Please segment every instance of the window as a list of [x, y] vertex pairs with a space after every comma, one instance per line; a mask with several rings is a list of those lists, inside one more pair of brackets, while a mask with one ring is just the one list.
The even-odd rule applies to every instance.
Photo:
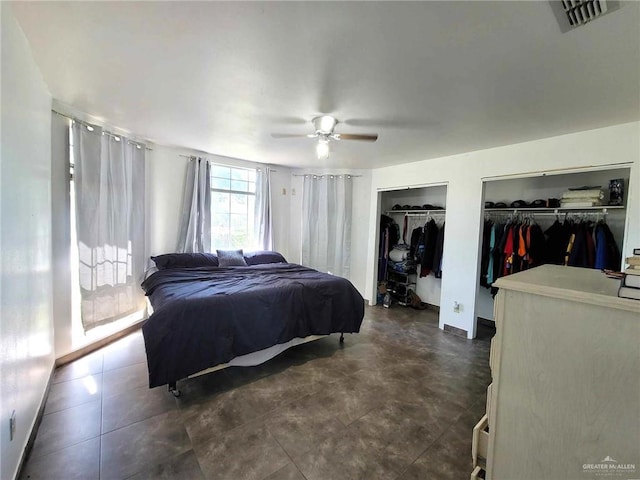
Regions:
[[212, 164], [211, 173], [212, 252], [218, 249], [255, 249], [255, 235], [254, 226], [255, 210], [256, 170], [252, 169], [233, 167]]

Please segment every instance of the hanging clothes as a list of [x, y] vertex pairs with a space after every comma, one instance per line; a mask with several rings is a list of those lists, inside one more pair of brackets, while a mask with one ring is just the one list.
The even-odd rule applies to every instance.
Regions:
[[405, 215], [404, 217], [403, 224], [403, 228], [402, 241], [405, 245], [407, 243], [406, 239], [408, 224], [408, 216]]
[[493, 233], [493, 223], [490, 219], [485, 219], [484, 223], [483, 234], [483, 238], [481, 254], [481, 267], [480, 282], [482, 286], [486, 287], [490, 286], [487, 281], [489, 266], [491, 257], [490, 252], [492, 246], [490, 240]]
[[421, 255], [418, 259], [418, 250], [420, 243], [420, 241], [423, 235], [423, 227], [418, 227], [412, 230], [411, 237], [409, 254], [412, 259], [419, 263], [421, 259]]
[[385, 215], [381, 215], [380, 224], [379, 252], [378, 261], [378, 282], [386, 280], [388, 265], [388, 257], [389, 251], [399, 242], [399, 227], [395, 221], [392, 218]]
[[439, 229], [436, 242], [436, 246], [434, 255], [433, 270], [434, 276], [437, 278], [442, 278], [442, 261], [443, 253], [444, 237], [445, 227], [444, 223], [440, 229]]
[[571, 233], [571, 230], [566, 221], [562, 224], [557, 217], [554, 223], [543, 233], [547, 236], [546, 247], [546, 258], [545, 263], [560, 265], [564, 265], [564, 258]]
[[602, 220], [596, 223], [585, 219], [575, 220], [567, 217], [563, 223], [558, 218], [545, 231], [532, 219], [517, 221], [509, 221], [505, 224], [493, 222], [490, 218], [485, 220], [482, 238], [480, 280], [481, 285], [491, 289], [493, 296], [498, 290], [491, 285], [499, 278], [547, 263], [589, 268], [608, 269], [617, 270], [620, 265], [620, 252], [614, 237], [606, 222]]
[[513, 273], [513, 267], [515, 252], [515, 246], [517, 243], [516, 234], [517, 236], [517, 225], [511, 224], [506, 227], [505, 232], [505, 239], [503, 253], [504, 256], [502, 276], [505, 276]]
[[616, 270], [619, 268], [621, 259], [620, 256], [620, 252], [614, 237], [606, 222], [601, 221], [596, 224], [595, 231], [595, 236], [596, 240], [595, 245], [595, 268], [600, 269], [607, 269]]
[[433, 269], [433, 263], [435, 252], [438, 233], [438, 228], [435, 220], [431, 219], [424, 225], [424, 250], [420, 264], [421, 267], [420, 272], [420, 278], [426, 277]]
[[595, 268], [595, 245], [594, 238], [595, 224], [589, 224], [589, 226], [586, 237], [586, 244], [588, 268]]
[[494, 223], [491, 227], [489, 242], [488, 255], [487, 269], [486, 276], [486, 286], [490, 286], [493, 282], [494, 270], [494, 257], [493, 253], [495, 248], [496, 238], [496, 231], [499, 226]]
[[501, 276], [502, 262], [503, 255], [502, 250], [505, 246], [501, 243], [505, 233], [506, 224], [502, 223], [494, 225], [494, 241], [493, 246], [491, 249], [491, 261], [493, 266], [492, 270], [488, 274], [487, 283], [490, 285]]
[[574, 225], [573, 237], [574, 236], [573, 246], [568, 259], [568, 266], [585, 267], [589, 267], [587, 247], [587, 242], [586, 237], [590, 234], [586, 222], [579, 222]]
[[528, 268], [532, 268], [546, 263], [546, 254], [545, 250], [546, 246], [546, 239], [541, 227], [535, 223], [529, 226], [528, 235]]

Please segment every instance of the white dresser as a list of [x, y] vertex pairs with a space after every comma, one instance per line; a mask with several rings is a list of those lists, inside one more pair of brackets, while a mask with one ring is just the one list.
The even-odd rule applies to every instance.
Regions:
[[558, 480], [602, 478], [640, 479], [640, 301], [617, 298], [618, 280], [611, 280], [598, 270], [547, 265], [499, 279], [495, 285], [500, 288], [495, 304], [496, 335], [492, 341], [490, 362], [493, 380], [487, 402], [487, 414], [473, 431], [474, 478], [485, 478], [499, 480]]

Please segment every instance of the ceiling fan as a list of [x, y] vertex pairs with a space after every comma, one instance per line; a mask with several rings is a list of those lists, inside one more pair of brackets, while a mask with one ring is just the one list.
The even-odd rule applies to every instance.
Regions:
[[291, 134], [271, 133], [272, 138], [292, 138], [297, 137], [318, 138], [318, 143], [316, 147], [317, 154], [319, 159], [327, 159], [329, 154], [329, 145], [330, 141], [334, 140], [338, 141], [343, 140], [356, 140], [374, 142], [378, 139], [378, 134], [342, 134], [334, 132], [335, 126], [339, 123], [337, 119], [328, 115], [324, 115], [311, 119], [316, 132], [309, 134]]

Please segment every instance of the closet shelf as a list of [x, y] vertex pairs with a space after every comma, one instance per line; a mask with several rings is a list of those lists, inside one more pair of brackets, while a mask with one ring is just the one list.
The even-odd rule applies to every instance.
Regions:
[[384, 212], [386, 215], [395, 214], [403, 214], [409, 216], [421, 216], [437, 214], [446, 214], [446, 209], [423, 210], [413, 209], [408, 210], [391, 210]]
[[518, 212], [537, 213], [548, 215], [549, 214], [554, 214], [574, 212], [580, 213], [581, 212], [600, 213], [607, 214], [609, 210], [621, 210], [625, 209], [625, 206], [613, 205], [614, 206], [601, 205], [603, 206], [583, 207], [567, 207], [545, 208], [485, 208], [484, 212], [513, 214]]

